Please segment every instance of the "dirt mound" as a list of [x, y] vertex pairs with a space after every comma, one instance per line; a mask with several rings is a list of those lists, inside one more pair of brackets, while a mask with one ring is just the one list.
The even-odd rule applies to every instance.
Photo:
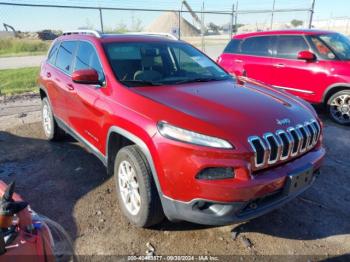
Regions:
[[[179, 25], [179, 14], [175, 12], [165, 12], [157, 18], [149, 25], [145, 28], [145, 31], [150, 32], [158, 32], [169, 33], [171, 32], [173, 28], [177, 28]], [[200, 31], [185, 19], [181, 17], [180, 20], [180, 24], [181, 36], [198, 36], [200, 35]]]

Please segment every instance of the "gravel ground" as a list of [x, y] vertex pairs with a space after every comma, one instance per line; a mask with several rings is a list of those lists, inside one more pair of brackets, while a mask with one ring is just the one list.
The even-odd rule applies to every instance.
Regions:
[[[39, 111], [40, 101], [36, 95], [28, 96], [0, 100], [0, 179], [9, 182], [15, 179], [18, 185], [17, 190], [31, 205], [36, 211], [57, 221], [67, 230], [74, 242], [76, 253], [80, 255], [145, 255], [147, 242], [152, 244], [157, 255], [238, 255], [242, 258], [255, 258], [280, 259], [285, 258], [301, 261], [331, 259], [337, 258], [343, 261], [349, 261], [350, 247], [350, 163], [349, 159], [350, 143], [349, 127], [341, 127], [329, 121], [326, 117], [322, 116], [325, 124], [325, 144], [328, 151], [321, 175], [312, 188], [280, 209], [244, 224], [218, 227], [204, 226], [183, 222], [175, 224], [165, 221], [160, 225], [151, 229], [140, 229], [133, 226], [124, 219], [117, 204], [113, 178], [106, 175], [105, 168], [98, 159], [84, 149], [81, 144], [68, 137], [61, 143], [50, 143], [44, 140], [44, 135], [41, 128]], [[231, 229], [238, 232], [236, 239], [232, 238]]]

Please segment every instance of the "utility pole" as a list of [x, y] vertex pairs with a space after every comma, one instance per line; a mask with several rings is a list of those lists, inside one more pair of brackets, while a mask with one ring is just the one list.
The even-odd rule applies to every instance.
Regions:
[[273, 3], [271, 15], [270, 30], [272, 30], [273, 26], [274, 15], [275, 7], [275, 0], [273, 0]]
[[315, 0], [311, 0], [311, 3], [310, 16], [308, 28], [311, 29], [312, 27], [312, 23], [314, 11], [315, 4]]

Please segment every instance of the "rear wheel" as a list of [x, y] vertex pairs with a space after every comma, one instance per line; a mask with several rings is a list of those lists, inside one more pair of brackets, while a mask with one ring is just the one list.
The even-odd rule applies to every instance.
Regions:
[[164, 218], [164, 216], [161, 204], [153, 177], [147, 162], [136, 145], [131, 145], [123, 148], [119, 151], [116, 157], [114, 169], [114, 174], [116, 182], [116, 189], [120, 207], [125, 216], [134, 224], [140, 227], [148, 227], [161, 222]]
[[332, 120], [338, 123], [339, 124], [346, 125], [350, 125], [350, 90], [342, 90], [332, 95], [329, 99], [327, 103], [327, 106], [329, 114]]
[[46, 97], [42, 99], [42, 106], [41, 110], [42, 114], [42, 124], [44, 132], [45, 135], [48, 140], [54, 141], [62, 139], [65, 133], [64, 132], [57, 124], [55, 119], [54, 118], [50, 104], [47, 98]]

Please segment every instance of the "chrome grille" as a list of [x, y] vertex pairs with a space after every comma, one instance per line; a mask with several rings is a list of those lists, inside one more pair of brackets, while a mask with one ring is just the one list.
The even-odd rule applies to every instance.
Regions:
[[301, 154], [312, 148], [317, 142], [319, 138], [321, 130], [319, 125], [316, 120], [306, 121], [304, 124], [299, 124], [294, 127], [290, 127], [286, 130], [278, 130], [274, 133], [270, 132], [265, 133], [262, 137], [256, 136], [249, 136], [248, 141], [254, 152], [254, 162], [255, 168], [259, 168], [279, 162]]

